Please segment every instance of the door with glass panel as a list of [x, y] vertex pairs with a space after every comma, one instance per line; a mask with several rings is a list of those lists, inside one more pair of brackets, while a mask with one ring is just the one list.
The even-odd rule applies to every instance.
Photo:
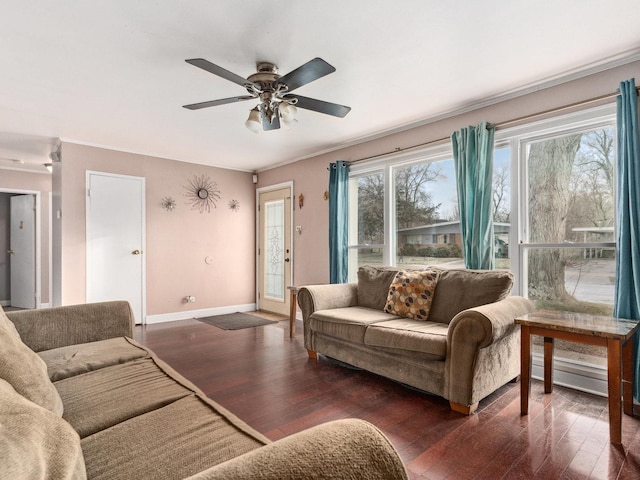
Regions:
[[258, 257], [258, 309], [285, 315], [289, 315], [290, 297], [287, 287], [291, 285], [292, 262], [293, 258], [291, 247], [291, 189], [288, 187], [265, 192], [259, 192], [259, 211], [258, 234], [259, 238]]

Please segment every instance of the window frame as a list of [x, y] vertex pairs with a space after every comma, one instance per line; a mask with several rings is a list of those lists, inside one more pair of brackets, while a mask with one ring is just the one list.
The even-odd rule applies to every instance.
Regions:
[[[616, 124], [616, 104], [607, 104], [565, 114], [556, 115], [548, 114], [546, 118], [496, 130], [494, 142], [494, 149], [510, 147], [510, 230], [509, 237], [510, 259], [510, 270], [514, 275], [515, 280], [512, 294], [526, 296], [526, 268], [524, 251], [528, 248], [552, 248], [560, 244], [537, 244], [525, 242], [526, 214], [526, 196], [519, 193], [527, 190], [526, 161], [526, 143], [556, 136], [564, 135]], [[374, 160], [352, 165], [350, 169], [350, 178], [382, 171], [384, 184], [384, 243], [380, 245], [376, 244], [376, 248], [383, 248], [383, 265], [398, 266], [394, 254], [397, 249], [397, 242], [395, 226], [395, 200], [394, 169], [421, 163], [438, 161], [453, 158], [452, 146], [448, 140], [437, 144], [414, 148], [384, 156]], [[576, 244], [577, 245], [596, 248], [615, 248], [615, 242], [596, 243]], [[352, 282], [356, 278], [357, 268], [349, 268], [349, 278]], [[350, 251], [364, 246], [353, 243], [350, 235], [348, 247]], [[357, 261], [353, 263], [350, 256], [350, 267], [357, 266]], [[349, 212], [351, 217], [352, 209], [350, 204]], [[353, 221], [350, 217], [350, 228]], [[560, 243], [563, 248], [568, 246]]]
[[[449, 142], [444, 142], [440, 144], [411, 149], [406, 151], [390, 154], [372, 161], [354, 165], [350, 167], [349, 179], [355, 178], [382, 172], [384, 185], [384, 243], [374, 245], [360, 245], [354, 242], [350, 231], [349, 236], [349, 264], [348, 275], [349, 281], [357, 281], [357, 255], [355, 259], [350, 253], [354, 250], [365, 247], [382, 248], [382, 257], [383, 265], [397, 266], [396, 258], [397, 244], [396, 227], [395, 220], [395, 198], [396, 194], [394, 180], [394, 170], [412, 165], [424, 163], [430, 163], [453, 158], [452, 148]], [[357, 218], [353, 214], [357, 209], [353, 207], [352, 200], [358, 201], [356, 192], [350, 192], [349, 197], [350, 201], [349, 210], [349, 226], [357, 225]]]
[[[511, 163], [510, 167], [511, 181], [511, 209], [510, 246], [514, 247], [511, 251], [511, 271], [514, 275], [514, 285], [512, 294], [528, 297], [526, 254], [526, 249], [539, 248], [615, 248], [615, 242], [595, 243], [556, 244], [527, 242], [527, 221], [528, 211], [527, 196], [528, 188], [527, 165], [527, 143], [596, 129], [600, 127], [616, 125], [615, 103], [571, 113], [557, 116], [528, 124], [502, 130], [496, 132], [495, 145], [497, 149], [499, 142], [508, 142], [511, 149]], [[614, 183], [614, 197], [616, 192]], [[616, 230], [614, 225], [614, 239]]]

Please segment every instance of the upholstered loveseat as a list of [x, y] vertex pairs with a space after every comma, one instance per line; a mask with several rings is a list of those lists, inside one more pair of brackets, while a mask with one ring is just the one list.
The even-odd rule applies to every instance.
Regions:
[[533, 310], [533, 304], [523, 297], [509, 296], [513, 283], [513, 274], [505, 271], [480, 271], [429, 267], [422, 271], [403, 271], [399, 269], [365, 266], [358, 269], [358, 283], [302, 286], [298, 293], [298, 302], [303, 315], [304, 341], [310, 357], [317, 358], [318, 353], [445, 398], [449, 401], [452, 409], [468, 415], [475, 411], [480, 400], [520, 374], [520, 331], [513, 319]]
[[397, 453], [383, 434], [370, 424], [359, 420], [342, 420], [317, 426], [273, 443], [216, 403], [142, 345], [132, 340], [132, 314], [125, 301], [5, 313], [0, 309], [0, 478], [16, 480], [89, 478], [94, 479], [237, 479], [406, 478], [406, 473]]

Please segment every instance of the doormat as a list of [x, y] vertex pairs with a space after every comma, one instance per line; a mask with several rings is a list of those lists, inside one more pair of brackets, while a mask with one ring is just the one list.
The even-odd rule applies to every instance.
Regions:
[[198, 321], [212, 325], [225, 330], [236, 330], [278, 323], [278, 322], [253, 315], [237, 312], [236, 313], [213, 316], [198, 318], [194, 318]]

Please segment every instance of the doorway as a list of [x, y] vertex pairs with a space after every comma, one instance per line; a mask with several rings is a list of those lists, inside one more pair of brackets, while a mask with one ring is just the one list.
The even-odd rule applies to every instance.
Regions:
[[87, 266], [87, 302], [98, 302], [116, 300], [127, 300], [130, 304], [137, 324], [144, 323], [145, 314], [145, 179], [141, 177], [126, 176], [100, 172], [88, 171], [87, 175], [86, 242]]
[[36, 308], [37, 291], [36, 282], [36, 196], [31, 194], [24, 194], [20, 195], [11, 195], [10, 200], [10, 240], [7, 252], [9, 258], [10, 276], [10, 306], [18, 308]]
[[258, 309], [288, 316], [290, 307], [290, 296], [286, 286], [292, 285], [293, 260], [292, 243], [292, 208], [293, 182], [261, 188], [257, 190], [257, 273], [257, 301]]
[[5, 307], [28, 308], [40, 308], [40, 303], [40, 225], [40, 199], [39, 192], [19, 191], [0, 189], [0, 254], [0, 300]]

